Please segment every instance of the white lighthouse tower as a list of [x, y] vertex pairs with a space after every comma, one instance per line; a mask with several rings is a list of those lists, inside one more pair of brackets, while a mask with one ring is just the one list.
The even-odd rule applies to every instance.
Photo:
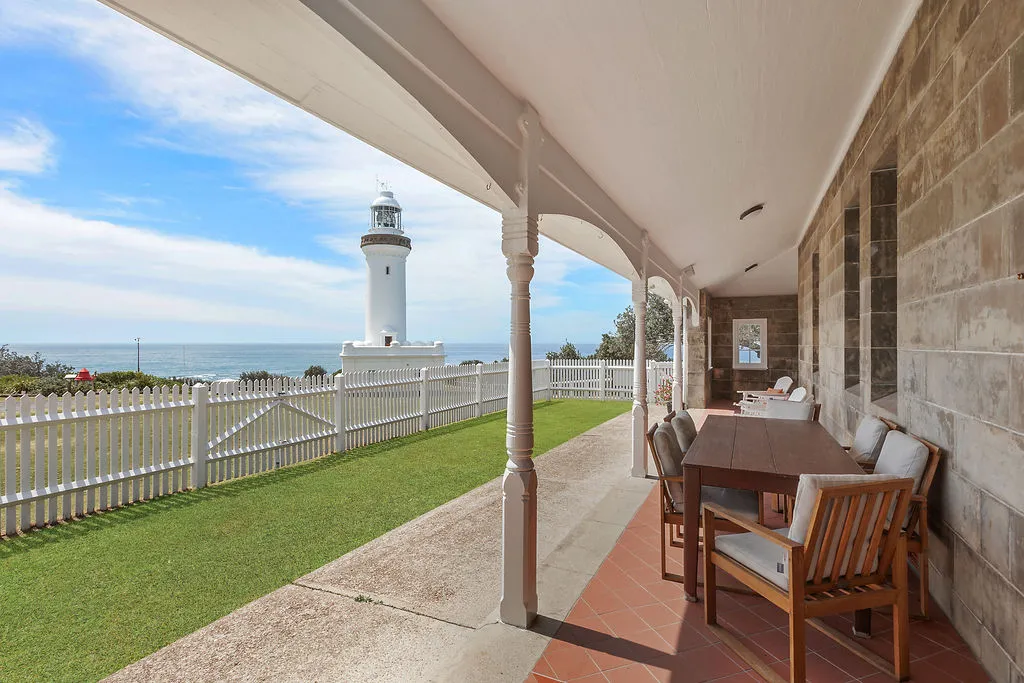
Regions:
[[410, 342], [407, 337], [406, 318], [406, 261], [412, 249], [411, 240], [404, 233], [402, 225], [402, 210], [392, 191], [382, 190], [370, 207], [370, 230], [361, 237], [361, 247], [367, 262], [367, 291], [365, 321], [365, 337], [363, 341], [344, 342], [341, 357], [343, 371], [350, 372], [371, 369], [438, 366], [444, 363], [445, 354], [442, 342]]

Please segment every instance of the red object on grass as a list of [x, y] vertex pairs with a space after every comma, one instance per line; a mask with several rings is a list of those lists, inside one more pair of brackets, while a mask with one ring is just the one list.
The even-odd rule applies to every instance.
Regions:
[[75, 381], [94, 381], [95, 378], [92, 376], [86, 368], [82, 368], [75, 377]]

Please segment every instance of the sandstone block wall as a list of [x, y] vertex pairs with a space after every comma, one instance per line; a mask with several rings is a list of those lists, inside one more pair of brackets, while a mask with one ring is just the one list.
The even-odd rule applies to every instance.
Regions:
[[[864, 413], [883, 414], [944, 448], [940, 474], [930, 498], [933, 547], [931, 561], [932, 591], [997, 683], [1024, 679], [1024, 324], [1024, 239], [1024, 0], [924, 0], [897, 52], [801, 244], [799, 255], [799, 380], [822, 401], [821, 422], [846, 444]], [[847, 305], [850, 282], [845, 215], [850, 207], [859, 209], [860, 233], [858, 345], [854, 349]], [[895, 174], [895, 201], [885, 184]], [[848, 373], [856, 354], [860, 376]]]

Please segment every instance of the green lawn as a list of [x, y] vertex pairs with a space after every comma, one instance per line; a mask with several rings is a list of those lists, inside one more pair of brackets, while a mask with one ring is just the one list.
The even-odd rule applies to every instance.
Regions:
[[[496, 414], [332, 456], [317, 461], [192, 492], [177, 494], [0, 542], [0, 680], [92, 680], [107, 675], [435, 507], [501, 474], [504, 464], [505, 413]], [[536, 454], [541, 453], [629, 409], [629, 403], [559, 400], [535, 406]]]

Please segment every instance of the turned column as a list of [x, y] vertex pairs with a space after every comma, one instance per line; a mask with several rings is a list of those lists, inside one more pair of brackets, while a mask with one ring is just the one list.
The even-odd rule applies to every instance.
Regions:
[[684, 300], [677, 296], [673, 302], [673, 368], [672, 391], [672, 409], [678, 412], [682, 410], [684, 405], [683, 388], [685, 381], [683, 374], [683, 351], [682, 344]]
[[646, 336], [647, 280], [645, 272], [641, 277], [632, 281], [632, 300], [635, 317], [633, 405], [631, 413], [632, 421], [632, 459], [631, 474], [635, 477], [646, 477], [647, 473], [646, 440], [645, 436], [648, 422], [647, 386]]
[[537, 612], [536, 572], [537, 512], [537, 479], [532, 456], [534, 443], [533, 422], [532, 351], [530, 322], [530, 282], [534, 273], [533, 263], [538, 247], [536, 219], [524, 216], [504, 216], [503, 221], [503, 249], [507, 262], [507, 272], [511, 287], [511, 321], [506, 446], [508, 458], [502, 482], [503, 528], [503, 573], [500, 618], [505, 623], [525, 628], [531, 624]]
[[528, 628], [537, 616], [537, 478], [532, 456], [534, 443], [532, 348], [530, 322], [530, 283], [534, 273], [534, 259], [538, 252], [538, 234], [537, 217], [530, 198], [539, 178], [539, 150], [543, 140], [543, 133], [536, 111], [527, 105], [518, 122], [522, 140], [519, 162], [519, 179], [514, 188], [516, 206], [502, 213], [502, 251], [506, 259], [511, 291], [511, 308], [506, 443], [508, 459], [502, 481], [502, 589], [498, 616], [503, 623], [523, 628]]

